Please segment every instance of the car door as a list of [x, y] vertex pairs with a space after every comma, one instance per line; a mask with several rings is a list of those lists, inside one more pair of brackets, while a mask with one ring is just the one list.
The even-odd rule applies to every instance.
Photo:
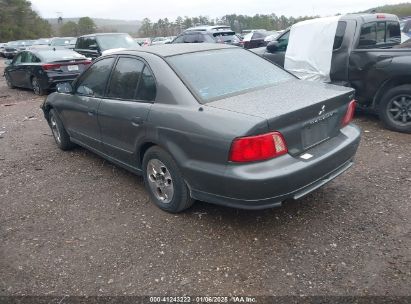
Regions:
[[282, 67], [284, 67], [285, 56], [288, 45], [290, 32], [289, 30], [282, 35], [278, 38], [276, 40], [278, 44], [276, 50], [273, 52], [269, 52], [268, 49], [264, 55], [264, 57]]
[[22, 60], [23, 60], [23, 56], [25, 52], [20, 52], [19, 54], [15, 56], [13, 60], [8, 69], [8, 72], [10, 77], [13, 84], [14, 85], [19, 87], [23, 86], [24, 72], [24, 68]]
[[101, 102], [98, 112], [98, 118], [101, 130], [103, 146], [106, 154], [128, 166], [135, 167], [137, 162], [136, 149], [138, 143], [145, 137], [146, 127], [145, 123], [156, 94], [156, 87], [154, 77], [148, 65], [140, 58], [124, 56], [119, 58], [113, 71], [109, 83], [105, 98]]
[[61, 103], [60, 112], [65, 126], [70, 136], [80, 143], [92, 149], [102, 150], [100, 129], [97, 118], [97, 111], [106, 88], [108, 79], [115, 59], [114, 55], [113, 57], [106, 57], [97, 61], [89, 67], [85, 73], [80, 76], [74, 84], [74, 93], [66, 96], [65, 102]]

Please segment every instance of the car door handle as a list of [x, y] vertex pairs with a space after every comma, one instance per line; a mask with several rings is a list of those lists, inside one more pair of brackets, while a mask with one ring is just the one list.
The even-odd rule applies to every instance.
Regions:
[[139, 127], [142, 123], [143, 125], [143, 119], [140, 117], [133, 117], [131, 120], [131, 124], [136, 127]]

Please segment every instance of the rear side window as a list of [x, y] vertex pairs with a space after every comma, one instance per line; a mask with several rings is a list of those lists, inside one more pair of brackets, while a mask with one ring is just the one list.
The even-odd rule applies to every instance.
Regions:
[[341, 47], [345, 33], [347, 25], [348, 24], [344, 21], [339, 21], [337, 26], [336, 33], [333, 46], [333, 50], [339, 49]]
[[120, 58], [112, 74], [111, 80], [109, 85], [109, 89], [107, 95], [108, 97], [122, 99], [126, 100], [130, 100], [134, 99], [137, 87], [138, 82], [140, 78], [141, 73], [144, 67], [144, 63], [139, 60], [131, 58]]
[[401, 41], [401, 34], [399, 22], [391, 21], [379, 21], [377, 22], [372, 22], [364, 24], [361, 29], [360, 38], [358, 46], [360, 48], [367, 48], [385, 46], [391, 44], [399, 44]]
[[77, 88], [76, 92], [80, 95], [83, 95], [97, 97], [102, 97], [104, 94], [108, 77], [110, 73], [114, 60], [114, 58], [106, 58], [96, 62], [88, 69], [86, 73], [82, 75], [78, 82]]
[[135, 98], [139, 100], [150, 101], [154, 101], [156, 96], [156, 89], [155, 80], [151, 72], [147, 66], [146, 66], [143, 71], [142, 75], [140, 79], [139, 85], [137, 93], [137, 98]]

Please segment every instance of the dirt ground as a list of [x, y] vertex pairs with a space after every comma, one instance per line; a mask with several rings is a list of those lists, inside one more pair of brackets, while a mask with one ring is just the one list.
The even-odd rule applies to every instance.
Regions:
[[[300, 200], [287, 202], [280, 208], [261, 211], [245, 211], [221, 207], [199, 202], [183, 214], [173, 215], [161, 211], [150, 202], [140, 178], [81, 148], [66, 153], [58, 149], [39, 108], [43, 98], [34, 96], [30, 90], [7, 89], [4, 78], [0, 76], [0, 295], [261, 295], [411, 295], [411, 136], [384, 130], [375, 117], [360, 115], [354, 120], [362, 129], [362, 139], [355, 165], [347, 172], [322, 188]], [[0, 75], [5, 66], [0, 63]]]

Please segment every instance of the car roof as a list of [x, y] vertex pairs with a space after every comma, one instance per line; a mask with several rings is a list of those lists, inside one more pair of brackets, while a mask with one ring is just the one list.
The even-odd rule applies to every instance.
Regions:
[[367, 13], [359, 13], [357, 14], [349, 14], [341, 16], [341, 20], [359, 20], [363, 22], [363, 23], [375, 21], [399, 21], [398, 17], [396, 15], [383, 13], [377, 13], [373, 14]]
[[185, 30], [186, 31], [215, 31], [226, 30], [230, 30], [231, 32], [231, 27], [228, 25], [213, 25], [215, 26], [207, 25], [200, 25], [198, 26], [192, 27]]
[[125, 54], [123, 53], [131, 54], [135, 54], [140, 52], [153, 54], [162, 57], [166, 57], [204, 51], [226, 49], [240, 49], [236, 46], [214, 43], [182, 43], [180, 44], [176, 44], [154, 45], [146, 48], [130, 49], [113, 53], [114, 54]]
[[103, 36], [112, 35], [129, 35], [126, 33], [95, 33], [93, 34], [83, 35], [78, 37], [78, 38], [87, 37]]

